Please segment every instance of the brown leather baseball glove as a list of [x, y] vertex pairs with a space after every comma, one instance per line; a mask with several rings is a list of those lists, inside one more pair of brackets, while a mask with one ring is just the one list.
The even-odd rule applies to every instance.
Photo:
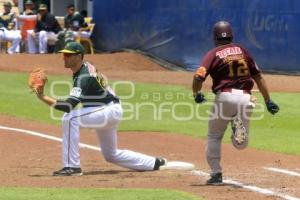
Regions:
[[43, 91], [45, 85], [48, 79], [47, 80], [47, 76], [45, 70], [41, 68], [36, 68], [38, 69], [34, 69], [29, 75], [28, 84], [29, 87], [32, 91], [37, 93], [37, 91]]

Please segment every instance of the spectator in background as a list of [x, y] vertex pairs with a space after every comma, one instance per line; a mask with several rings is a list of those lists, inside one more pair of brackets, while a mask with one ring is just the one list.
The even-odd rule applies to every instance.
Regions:
[[14, 5], [17, 7], [18, 7], [18, 0], [13, 0]]
[[77, 11], [76, 10], [74, 4], [69, 4], [67, 7], [67, 13], [64, 18], [64, 23], [65, 27], [64, 31], [60, 32], [58, 38], [59, 39], [56, 44], [55, 50], [56, 52], [62, 49], [68, 42], [72, 42], [76, 41], [76, 38], [81, 37], [85, 38], [89, 38], [91, 36], [91, 32], [89, 31], [87, 23], [85, 23], [84, 17]]
[[12, 43], [11, 47], [9, 47], [6, 52], [10, 54], [19, 53], [20, 49], [21, 34], [20, 31], [15, 29], [16, 23], [16, 14], [12, 12], [11, 13], [12, 4], [9, 2], [5, 2], [4, 5], [4, 13], [0, 15], [0, 41], [11, 41]]
[[85, 18], [86, 16], [87, 18], [88, 12], [87, 14], [87, 10], [81, 10], [80, 12], [81, 16]]
[[84, 18], [79, 12], [75, 11], [75, 7], [74, 4], [71, 4], [67, 6], [67, 14], [65, 16], [64, 20], [65, 28], [68, 30], [77, 31], [82, 27], [84, 26]]
[[27, 0], [25, 3], [25, 9], [23, 13], [21, 14], [24, 15], [33, 15], [37, 14], [36, 11], [35, 9], [34, 11], [34, 6], [35, 6], [32, 0]]
[[[60, 30], [61, 32], [61, 28], [55, 16], [48, 12], [48, 8], [46, 4], [40, 4], [39, 9], [38, 8], [39, 13], [37, 17], [37, 22], [36, 26], [34, 30], [29, 30], [28, 33], [28, 49], [29, 53], [33, 54], [38, 52], [42, 54], [44, 54], [48, 52], [47, 47], [48, 49], [48, 40], [57, 40], [57, 35]], [[37, 47], [37, 42], [38, 44], [38, 50]]]

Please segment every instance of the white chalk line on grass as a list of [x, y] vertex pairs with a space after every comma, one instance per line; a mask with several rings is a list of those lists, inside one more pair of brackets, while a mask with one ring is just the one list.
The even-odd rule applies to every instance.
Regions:
[[[62, 142], [62, 139], [57, 137], [48, 135], [41, 133], [33, 131], [26, 130], [22, 129], [8, 127], [2, 126], [0, 126], [0, 129], [7, 130], [11, 131], [24, 133], [29, 135], [36, 136], [47, 139], [55, 141]], [[101, 151], [100, 147], [96, 147], [91, 145], [80, 143], [79, 142], [79, 146], [82, 148], [85, 148], [98, 151]]]
[[263, 167], [264, 169], [275, 172], [280, 173], [287, 174], [285, 175], [300, 177], [300, 173], [284, 169], [269, 167]]
[[[265, 195], [279, 197], [288, 200], [300, 200], [300, 198], [295, 197], [281, 193], [275, 192], [271, 190], [263, 188], [258, 187], [253, 185], [249, 185], [236, 181], [228, 179], [222, 181], [225, 182], [223, 183], [234, 185], [251, 191]], [[208, 177], [211, 176], [207, 173], [200, 170], [194, 170], [191, 172], [193, 175], [200, 176]]]
[[[224, 183], [231, 184], [251, 191], [270, 196], [273, 196], [280, 197], [287, 200], [300, 200], [299, 198], [294, 197], [284, 194], [275, 192], [271, 190], [248, 185], [237, 181], [226, 179], [228, 180], [223, 180]], [[55, 141], [62, 142], [62, 139], [57, 137], [48, 135], [41, 133], [22, 129], [0, 126], [0, 129], [5, 130], [23, 133], [30, 135], [39, 137]], [[192, 174], [198, 176], [204, 176], [208, 178], [209, 174], [200, 170], [192, 170]], [[98, 151], [101, 149], [99, 148], [91, 145], [80, 143], [80, 147]]]

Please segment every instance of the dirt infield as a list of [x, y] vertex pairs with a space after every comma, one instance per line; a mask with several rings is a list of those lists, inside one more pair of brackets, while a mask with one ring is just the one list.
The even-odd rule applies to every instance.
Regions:
[[[175, 171], [136, 172], [121, 168], [104, 161], [102, 156], [99, 152], [86, 149], [81, 149], [81, 161], [84, 172], [84, 176], [80, 177], [55, 177], [51, 176], [52, 172], [56, 169], [60, 168], [61, 148], [61, 144], [57, 142], [16, 132], [0, 130], [1, 134], [0, 146], [1, 151], [0, 155], [3, 161], [0, 165], [0, 174], [1, 186], [44, 187], [72, 187], [97, 188], [101, 187], [134, 188], [170, 188], [183, 191], [190, 192], [198, 196], [203, 196], [207, 199], [277, 199], [275, 198], [262, 195], [229, 185], [222, 187], [205, 186], [206, 177], [198, 176], [194, 176], [191, 172]], [[276, 188], [282, 192], [300, 196], [299, 186], [300, 180], [296, 177], [286, 177], [267, 171], [262, 168], [270, 166], [288, 168], [293, 169], [299, 167], [300, 158], [295, 156], [291, 156], [248, 149], [241, 154], [228, 144], [223, 145], [223, 161], [225, 178], [229, 177], [236, 180], [266, 188]], [[205, 141], [175, 134], [143, 133], [133, 132], [119, 133], [119, 147], [125, 149], [129, 149], [138, 151], [153, 155], [159, 155], [167, 157], [170, 160], [179, 160], [193, 163], [201, 170], [208, 171], [208, 167], [205, 161], [204, 155]], [[0, 124], [12, 127], [16, 126], [19, 128], [41, 132], [53, 136], [60, 137], [61, 130], [55, 126], [22, 120], [1, 115]], [[81, 142], [97, 146], [96, 136], [92, 131], [84, 130], [81, 134]]]
[[[274, 196], [268, 196], [244, 189], [236, 185], [228, 184], [222, 187], [205, 186], [206, 176], [198, 176], [191, 172], [177, 171], [136, 172], [121, 168], [106, 162], [99, 152], [87, 149], [81, 149], [81, 159], [84, 176], [78, 177], [51, 177], [53, 171], [60, 168], [61, 146], [59, 142], [12, 131], [0, 129], [0, 155], [2, 159], [0, 166], [0, 186], [27, 187], [69, 187], [102, 188], [110, 187], [119, 188], [169, 188], [188, 192], [209, 199], [282, 199]], [[296, 170], [300, 173], [299, 165], [300, 161], [299, 157], [250, 149], [244, 150], [242, 154], [230, 145], [224, 143], [222, 153], [225, 179], [232, 179], [249, 185], [272, 190], [277, 194], [282, 193], [300, 198], [300, 182], [299, 178], [269, 171], [262, 167], [273, 167]], [[190, 137], [173, 134], [162, 134], [150, 132], [146, 133], [134, 132], [119, 133], [119, 147], [123, 149], [130, 149], [157, 156], [163, 156], [171, 160], [179, 160], [194, 163], [197, 167], [196, 172], [200, 170], [206, 172], [210, 171], [205, 159], [205, 141]], [[105, 74], [112, 80], [130, 80], [144, 82], [173, 84], [190, 86], [193, 74], [188, 72], [170, 72], [140, 55], [125, 53], [118, 53], [107, 55], [88, 55], [87, 59], [96, 65]], [[64, 69], [60, 55], [22, 55], [13, 56], [7, 55], [0, 55], [1, 62], [0, 71], [29, 71], [38, 66], [46, 67], [50, 74], [69, 74], [68, 70]], [[39, 132], [61, 138], [61, 131], [59, 127], [20, 119], [2, 115], [0, 119], [0, 125]], [[300, 92], [300, 77], [272, 75], [265, 76], [272, 91]], [[84, 130], [81, 134], [81, 143], [97, 146], [96, 134], [89, 130]], [[204, 87], [209, 88], [210, 82], [209, 80]]]

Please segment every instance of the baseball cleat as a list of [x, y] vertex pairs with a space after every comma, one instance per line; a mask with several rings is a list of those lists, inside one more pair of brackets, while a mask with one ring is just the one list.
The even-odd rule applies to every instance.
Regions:
[[222, 178], [222, 173], [218, 173], [211, 175], [211, 178], [207, 180], [206, 184], [209, 185], [213, 185], [217, 186], [219, 185], [223, 185]]
[[65, 167], [60, 170], [53, 172], [53, 176], [81, 176], [83, 174], [81, 168], [79, 168]]
[[163, 166], [167, 164], [167, 159], [163, 158], [156, 158], [154, 168], [153, 170], [159, 170], [161, 166]]
[[233, 130], [231, 137], [232, 142], [233, 146], [237, 148], [238, 149], [242, 149], [246, 147], [248, 142], [248, 135], [246, 129], [243, 124], [242, 120], [240, 118], [236, 117], [232, 122], [232, 132]]

